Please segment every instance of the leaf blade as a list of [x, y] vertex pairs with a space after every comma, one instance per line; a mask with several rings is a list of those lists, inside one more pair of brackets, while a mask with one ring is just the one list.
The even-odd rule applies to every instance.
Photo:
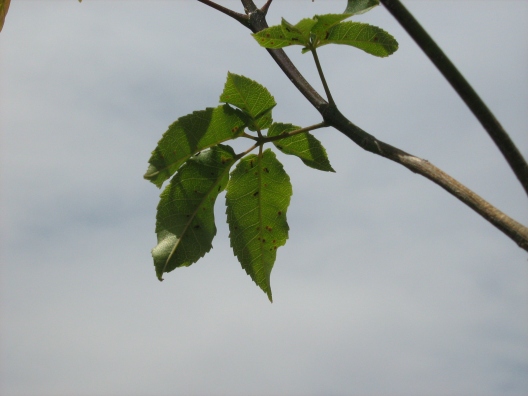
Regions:
[[[298, 134], [279, 140], [273, 141], [273, 144], [282, 152], [289, 155], [294, 155], [301, 159], [304, 164], [312, 168], [324, 171], [335, 172], [330, 163], [326, 151], [321, 142], [308, 132]], [[291, 124], [275, 123], [268, 130], [267, 137], [273, 137], [300, 129], [300, 127]]]
[[271, 150], [267, 149], [260, 155], [251, 155], [244, 157], [233, 171], [227, 187], [226, 202], [227, 221], [229, 225], [231, 245], [235, 254], [245, 271], [266, 294], [272, 302], [272, 295], [270, 281], [270, 276], [276, 257], [276, 250], [287, 242], [289, 228], [286, 217], [286, 213], [292, 193], [291, 183], [282, 165]]
[[348, 13], [356, 15], [364, 13], [379, 5], [379, 0], [348, 0], [347, 7], [344, 13]]
[[229, 176], [229, 171], [235, 160], [235, 154], [230, 146], [218, 145], [189, 159], [178, 171], [161, 195], [157, 210], [156, 223], [156, 231], [158, 238], [158, 244], [152, 250], [152, 254], [157, 277], [161, 281], [164, 273], [169, 272], [179, 267], [191, 265], [206, 254], [212, 248], [212, 241], [216, 233], [216, 227], [214, 221], [214, 203], [219, 193], [225, 189]]
[[223, 105], [215, 108], [210, 108], [200, 111], [196, 111], [180, 118], [173, 123], [163, 135], [149, 160], [149, 167], [143, 177], [159, 187], [178, 170], [178, 168], [194, 154], [209, 147], [228, 140], [235, 139], [243, 133], [246, 119], [240, 111], [227, 105]]
[[353, 46], [373, 55], [380, 57], [386, 57], [395, 52], [398, 48], [398, 44], [394, 37], [382, 29], [372, 25], [356, 22], [343, 22], [336, 25], [330, 29], [328, 37], [320, 42], [319, 46], [330, 44], [340, 44]]

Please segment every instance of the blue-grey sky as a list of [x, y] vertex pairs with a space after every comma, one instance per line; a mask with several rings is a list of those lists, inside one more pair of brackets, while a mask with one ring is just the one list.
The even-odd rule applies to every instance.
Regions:
[[[192, 111], [216, 105], [228, 71], [245, 75], [267, 86], [278, 102], [273, 119], [305, 126], [321, 119], [241, 25], [196, 1], [26, 0], [13, 0], [0, 39], [1, 214], [0, 331], [0, 393], [4, 396], [145, 395], [528, 395], [528, 257], [512, 241], [438, 186], [392, 162], [363, 151], [341, 134], [330, 129], [314, 132], [326, 147], [336, 174], [317, 171], [279, 153], [295, 189], [288, 215], [291, 239], [280, 249], [272, 275], [273, 305], [243, 271], [230, 249], [222, 194], [215, 209], [218, 231], [212, 251], [196, 264], [167, 273], [162, 284], [156, 278], [149, 250], [156, 244], [154, 225], [159, 189], [142, 179], [150, 153], [170, 122]], [[401, 48], [389, 58], [379, 59], [347, 46], [322, 47], [319, 54], [337, 104], [352, 121], [380, 139], [434, 163], [519, 221], [528, 224], [527, 197], [486, 133], [449, 86], [383, 7], [354, 18], [383, 27], [397, 38]], [[525, 156], [528, 152], [528, 1], [410, 1], [405, 2], [490, 106]], [[281, 15], [291, 22], [316, 14], [343, 12], [345, 0], [276, 0], [269, 11], [269, 24], [279, 23]], [[321, 90], [311, 58], [295, 47], [286, 50], [316, 88]], [[239, 1], [220, 1], [240, 11]]]

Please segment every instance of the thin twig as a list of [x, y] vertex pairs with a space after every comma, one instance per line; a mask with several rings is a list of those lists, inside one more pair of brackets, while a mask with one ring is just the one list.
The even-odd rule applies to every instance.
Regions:
[[249, 20], [249, 16], [234, 11], [220, 5], [212, 1], [208, 0], [196, 0], [227, 15], [233, 18], [239, 22], [246, 26], [248, 26]]
[[318, 72], [326, 94], [327, 96], [328, 101], [331, 105], [335, 105], [335, 103], [330, 91], [329, 87], [327, 83], [320, 63], [315, 46], [314, 47], [310, 49], [312, 53]]
[[503, 155], [528, 195], [528, 164], [507, 133], [480, 97], [445, 54], [414, 17], [403, 5], [399, 0], [380, 0], [387, 9], [410, 35], [452, 86], [482, 125]]
[[264, 143], [280, 140], [294, 136], [298, 134], [305, 133], [314, 130], [326, 127], [328, 126], [325, 121], [320, 123], [316, 124], [285, 133], [281, 133], [280, 135], [269, 137], [263, 137], [262, 139], [258, 139], [259, 142]]

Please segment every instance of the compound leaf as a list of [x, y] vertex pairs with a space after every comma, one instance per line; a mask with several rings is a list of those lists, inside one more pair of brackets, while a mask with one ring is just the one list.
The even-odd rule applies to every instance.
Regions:
[[152, 182], [159, 187], [175, 173], [177, 169], [195, 153], [222, 142], [236, 138], [244, 132], [244, 126], [247, 121], [245, 116], [242, 112], [227, 105], [223, 105], [218, 107], [194, 112], [175, 121], [163, 135], [156, 148], [149, 159], [149, 166], [144, 178]]
[[229, 72], [224, 89], [220, 97], [220, 101], [230, 104], [237, 107], [250, 117], [252, 121], [250, 125], [250, 129], [258, 128], [259, 129], [266, 129], [271, 123], [271, 111], [276, 104], [274, 98], [264, 86], [246, 77]]
[[272, 301], [272, 295], [270, 283], [270, 276], [276, 257], [277, 248], [286, 244], [289, 227], [287, 223], [286, 214], [292, 192], [292, 188], [289, 177], [284, 170], [282, 165], [271, 150], [267, 149], [260, 155], [249, 155], [243, 158], [233, 171], [227, 187], [226, 201], [227, 209], [227, 221], [229, 225], [231, 245], [239, 261], [246, 272], [259, 287], [267, 294], [270, 301]]
[[152, 251], [156, 273], [159, 280], [162, 280], [163, 273], [169, 272], [178, 267], [189, 266], [205, 255], [212, 248], [212, 241], [216, 233], [213, 207], [218, 194], [225, 189], [229, 178], [229, 171], [235, 160], [235, 154], [230, 146], [218, 145], [192, 157], [181, 167], [161, 194], [156, 217], [156, 229], [158, 244]]
[[379, 5], [379, 0], [348, 0], [347, 7], [344, 13], [355, 14], [361, 14], [366, 12]]
[[[285, 154], [295, 155], [301, 159], [307, 166], [324, 171], [335, 172], [328, 159], [326, 151], [321, 142], [308, 132], [298, 134], [279, 140], [273, 141], [274, 145]], [[267, 136], [271, 137], [294, 131], [301, 128], [291, 124], [275, 123], [269, 128]]]
[[327, 38], [320, 41], [318, 46], [329, 44], [341, 44], [354, 46], [370, 54], [380, 57], [385, 57], [390, 55], [398, 49], [398, 44], [394, 37], [382, 29], [368, 24], [356, 22], [343, 22], [334, 26], [329, 30]]

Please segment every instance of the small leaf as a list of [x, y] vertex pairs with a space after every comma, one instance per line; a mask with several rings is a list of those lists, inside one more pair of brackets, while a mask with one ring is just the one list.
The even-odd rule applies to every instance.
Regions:
[[5, 19], [6, 16], [10, 5], [10, 0], [0, 0], [0, 31], [2, 30], [4, 25]]
[[265, 87], [258, 83], [246, 77], [229, 72], [224, 89], [220, 97], [220, 101], [230, 104], [237, 107], [250, 116], [255, 119], [263, 115], [274, 107], [276, 103], [273, 97]]
[[276, 257], [277, 248], [286, 244], [289, 229], [286, 218], [286, 213], [292, 193], [292, 187], [288, 176], [272, 151], [268, 148], [260, 155], [249, 155], [243, 158], [233, 171], [227, 187], [226, 201], [227, 209], [227, 220], [230, 230], [230, 239], [234, 252], [245, 271], [260, 288], [267, 294], [271, 302], [272, 296], [270, 282], [270, 276]]
[[[315, 138], [312, 134], [307, 132], [298, 134], [279, 140], [273, 141], [274, 145], [285, 154], [294, 155], [298, 157], [308, 166], [319, 170], [326, 171], [335, 172], [328, 159], [326, 151], [319, 140]], [[267, 137], [277, 136], [281, 134], [294, 131], [301, 128], [291, 124], [275, 123], [268, 130]]]
[[157, 277], [162, 280], [163, 273], [169, 272], [178, 267], [189, 266], [205, 255], [212, 248], [212, 241], [216, 233], [216, 227], [214, 221], [214, 203], [219, 193], [225, 189], [229, 176], [229, 171], [235, 160], [235, 154], [230, 146], [218, 145], [191, 158], [180, 168], [170, 183], [161, 194], [157, 212], [156, 231], [158, 238], [158, 244], [152, 251]]
[[352, 14], [361, 14], [366, 12], [379, 5], [379, 0], [348, 0], [347, 8], [343, 13]]
[[246, 117], [238, 110], [234, 109], [227, 105], [223, 105], [216, 108], [210, 108], [181, 117], [169, 127], [160, 140], [149, 161], [149, 167], [144, 177], [159, 187], [175, 173], [177, 169], [195, 153], [204, 149], [225, 141], [236, 138], [243, 133], [246, 121]]
[[336, 25], [330, 29], [328, 37], [324, 40], [320, 41], [318, 46], [329, 44], [339, 44], [350, 45], [360, 49], [370, 54], [381, 57], [385, 57], [390, 55], [398, 49], [398, 43], [389, 33], [375, 26], [363, 23], [353, 22], [343, 22]]

